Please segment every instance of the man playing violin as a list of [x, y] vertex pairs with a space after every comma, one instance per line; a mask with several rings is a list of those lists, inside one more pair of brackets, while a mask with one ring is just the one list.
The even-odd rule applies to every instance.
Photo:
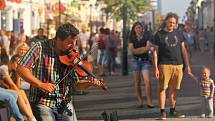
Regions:
[[91, 78], [90, 79], [80, 80], [79, 76], [75, 70], [69, 66], [61, 62], [59, 57], [64, 54], [71, 48], [76, 49], [77, 36], [79, 33], [78, 29], [69, 23], [67, 23], [60, 25], [56, 32], [56, 36], [52, 39], [48, 39], [37, 43], [28, 50], [27, 52], [19, 62], [16, 70], [20, 77], [31, 84], [30, 92], [29, 96], [33, 112], [35, 116], [38, 121], [70, 121], [77, 120], [74, 112], [70, 115], [61, 112], [62, 110], [61, 106], [68, 92], [68, 88], [72, 87], [73, 88], [82, 90], [87, 88], [91, 86], [101, 86], [102, 82]]

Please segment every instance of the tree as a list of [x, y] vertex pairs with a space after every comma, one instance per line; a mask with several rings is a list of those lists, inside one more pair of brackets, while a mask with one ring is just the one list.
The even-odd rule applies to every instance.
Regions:
[[110, 16], [111, 17], [117, 21], [121, 20], [123, 17], [124, 10], [123, 7], [126, 6], [127, 12], [127, 16], [129, 19], [127, 20], [136, 20], [138, 16], [138, 13], [141, 13], [147, 10], [150, 3], [150, 1], [148, 0], [105, 0], [105, 2], [106, 6], [104, 8], [100, 9], [105, 12], [107, 16], [106, 15], [107, 19], [106, 17], [107, 20]]
[[130, 20], [134, 20], [133, 21], [137, 20], [138, 16], [138, 14], [143, 12], [148, 8], [149, 2], [148, 0], [105, 0], [106, 7], [102, 8], [102, 12], [103, 10], [106, 14], [106, 19], [107, 21], [109, 17], [111, 17], [117, 21], [121, 20], [122, 18], [123, 22], [123, 41], [122, 58], [122, 73], [123, 75], [127, 75], [128, 73], [127, 53], [128, 42], [127, 37], [128, 32], [127, 31], [127, 24], [130, 23]]

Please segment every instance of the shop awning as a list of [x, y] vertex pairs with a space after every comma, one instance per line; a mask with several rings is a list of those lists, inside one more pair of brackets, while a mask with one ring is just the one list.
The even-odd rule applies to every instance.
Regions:
[[5, 1], [6, 0], [0, 0], [0, 10], [4, 10], [6, 6]]
[[23, 1], [21, 0], [6, 0], [8, 1], [17, 3], [21, 3]]

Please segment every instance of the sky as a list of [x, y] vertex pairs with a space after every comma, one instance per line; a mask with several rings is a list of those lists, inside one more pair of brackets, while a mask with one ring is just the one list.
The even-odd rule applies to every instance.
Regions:
[[185, 16], [185, 13], [187, 9], [190, 4], [190, 1], [192, 0], [161, 0], [161, 14], [165, 16], [166, 14], [166, 13], [170, 12], [174, 12], [177, 13], [180, 18], [179, 19], [179, 23], [182, 22], [183, 16]]

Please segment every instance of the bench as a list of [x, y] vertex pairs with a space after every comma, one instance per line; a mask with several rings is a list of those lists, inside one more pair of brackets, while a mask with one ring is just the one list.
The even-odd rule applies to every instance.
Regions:
[[10, 115], [11, 117], [10, 113], [9, 104], [6, 102], [0, 101], [0, 121], [10, 121]]

